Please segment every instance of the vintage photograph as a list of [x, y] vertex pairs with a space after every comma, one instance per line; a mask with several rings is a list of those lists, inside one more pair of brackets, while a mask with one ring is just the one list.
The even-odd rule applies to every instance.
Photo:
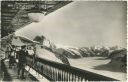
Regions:
[[41, 0], [29, 1], [11, 1], [0, 1], [1, 7], [1, 24], [0, 28], [1, 32], [0, 47], [0, 82], [9, 81], [17, 81], [15, 82], [24, 81], [36, 81], [43, 82], [58, 81], [72, 82], [101, 81], [127, 81], [127, 1], [55, 1], [57, 0], [50, 1], [46, 0], [42, 1]]

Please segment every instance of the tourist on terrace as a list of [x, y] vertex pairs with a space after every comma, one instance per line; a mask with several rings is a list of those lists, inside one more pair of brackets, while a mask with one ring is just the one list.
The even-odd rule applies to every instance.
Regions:
[[[25, 46], [21, 46], [21, 50], [17, 52], [19, 53], [17, 53], [18, 55], [18, 61], [19, 59], [18, 66], [18, 78], [21, 77], [21, 79], [25, 79], [24, 74], [25, 67], [26, 63], [26, 55], [28, 55], [28, 53], [26, 51], [26, 46], [24, 45]], [[21, 70], [21, 75], [20, 73]]]

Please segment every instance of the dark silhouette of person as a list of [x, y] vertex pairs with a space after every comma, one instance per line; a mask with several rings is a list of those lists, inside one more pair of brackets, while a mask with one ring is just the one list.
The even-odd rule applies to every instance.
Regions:
[[9, 68], [13, 68], [11, 67], [14, 66], [15, 60], [14, 56], [11, 54], [9, 57]]
[[[25, 79], [24, 74], [26, 62], [26, 55], [28, 55], [28, 53], [26, 51], [26, 46], [24, 45], [25, 46], [21, 46], [21, 50], [17, 52], [18, 56], [18, 61], [19, 59], [18, 66], [18, 77], [21, 76], [22, 79]], [[21, 71], [21, 75], [20, 76], [20, 71]]]

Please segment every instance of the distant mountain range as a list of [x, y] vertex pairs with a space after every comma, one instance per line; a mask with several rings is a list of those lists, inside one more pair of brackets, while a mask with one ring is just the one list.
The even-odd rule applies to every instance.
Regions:
[[[101, 56], [105, 57], [109, 57], [109, 55], [110, 55], [114, 52], [120, 51], [124, 51], [123, 52], [127, 50], [125, 48], [117, 47], [119, 46], [107, 47], [101, 46], [95, 47], [97, 46], [89, 47], [82, 47], [76, 48], [78, 47], [64, 46], [58, 46], [55, 44], [49, 41], [50, 42], [47, 42], [48, 43], [50, 43], [46, 45], [46, 44], [44, 44], [44, 46], [47, 50], [48, 49], [53, 52], [57, 54], [63, 55], [67, 57], [68, 58], [75, 58], [88, 57]], [[47, 43], [45, 41], [43, 42], [45, 43]]]

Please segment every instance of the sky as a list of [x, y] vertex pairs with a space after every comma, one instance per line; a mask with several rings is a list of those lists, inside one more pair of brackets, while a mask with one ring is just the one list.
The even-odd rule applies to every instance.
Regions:
[[94, 1], [76, 1], [71, 3], [44, 17], [43, 17], [41, 21], [37, 23], [32, 23], [17, 31], [16, 34], [17, 35], [24, 36], [29, 38], [32, 39], [36, 36], [39, 35], [43, 35], [49, 39], [51, 41], [58, 45], [67, 46], [81, 47], [98, 46], [113, 46], [117, 45], [121, 47], [126, 47], [126, 24], [127, 26], [126, 20], [127, 16], [126, 11], [127, 13], [126, 7], [126, 3], [121, 1], [111, 1], [107, 2], [103, 1], [98, 2]]

